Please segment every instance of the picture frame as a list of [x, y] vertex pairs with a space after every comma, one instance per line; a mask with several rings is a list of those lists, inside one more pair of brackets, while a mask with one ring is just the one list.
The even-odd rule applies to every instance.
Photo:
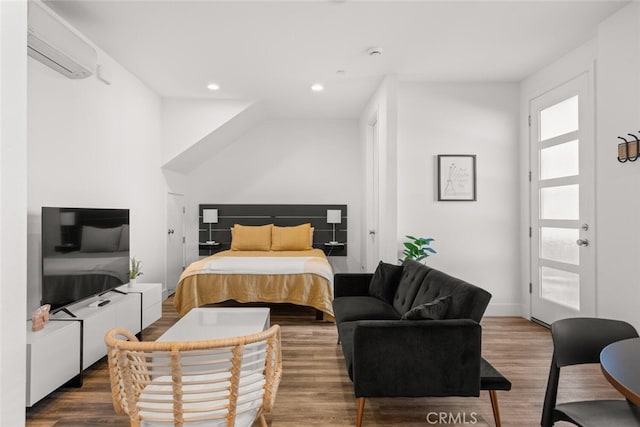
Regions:
[[438, 201], [477, 201], [476, 166], [476, 155], [447, 154], [437, 155], [438, 193]]

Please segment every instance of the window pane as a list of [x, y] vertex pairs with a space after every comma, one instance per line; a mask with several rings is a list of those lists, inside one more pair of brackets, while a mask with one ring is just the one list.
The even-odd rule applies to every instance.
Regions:
[[579, 248], [575, 241], [579, 238], [579, 230], [575, 229], [558, 228], [550, 227], [543, 227], [540, 229], [541, 243], [541, 257], [550, 260], [579, 265]]
[[542, 219], [554, 219], [575, 220], [579, 219], [579, 185], [573, 185], [561, 186], [542, 188], [540, 191], [540, 207]]
[[580, 309], [580, 279], [578, 274], [548, 267], [541, 267], [540, 282], [540, 297], [554, 302], [578, 310]]
[[542, 149], [540, 153], [540, 178], [541, 180], [571, 176], [579, 175], [579, 144], [577, 139], [569, 142]]
[[573, 97], [540, 111], [540, 140], [543, 141], [561, 135], [578, 130], [578, 95]]

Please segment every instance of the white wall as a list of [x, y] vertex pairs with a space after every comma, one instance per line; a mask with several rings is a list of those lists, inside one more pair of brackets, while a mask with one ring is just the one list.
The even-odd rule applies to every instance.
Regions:
[[640, 5], [636, 1], [609, 18], [599, 26], [597, 38], [596, 103], [596, 201], [597, 226], [596, 230], [597, 276], [597, 312], [599, 316], [627, 320], [640, 330], [640, 312], [637, 305], [640, 300], [640, 280], [637, 266], [640, 259], [640, 229], [636, 225], [640, 216], [640, 162], [620, 164], [617, 160], [617, 136], [625, 136], [628, 132], [640, 135]]
[[251, 105], [249, 101], [164, 98], [162, 102], [162, 116], [163, 164], [169, 161], [203, 138]]
[[[596, 316], [626, 320], [640, 330], [640, 313], [637, 308], [637, 303], [640, 299], [640, 285], [636, 268], [640, 254], [640, 230], [634, 225], [640, 216], [640, 199], [636, 196], [640, 190], [640, 163], [621, 164], [616, 160], [618, 136], [625, 136], [628, 132], [640, 134], [640, 32], [640, 5], [635, 1], [600, 23], [595, 39], [577, 48], [556, 62], [544, 68], [524, 81], [521, 86], [521, 164], [528, 163], [529, 138], [525, 123], [530, 99], [568, 80], [595, 65], [596, 111], [595, 117], [596, 141], [595, 147], [596, 181], [595, 195], [596, 205], [596, 215], [594, 247], [596, 251]], [[528, 279], [528, 241], [523, 239], [523, 248], [527, 248], [527, 256], [522, 256], [523, 278]], [[524, 223], [528, 223], [528, 196], [523, 194], [521, 215]], [[523, 307], [525, 316], [530, 316], [529, 299], [525, 294]]]
[[[439, 252], [428, 259], [428, 264], [483, 288], [493, 294], [487, 315], [519, 315], [521, 310], [518, 283], [520, 273], [518, 230], [519, 226], [518, 149], [518, 90], [516, 84], [502, 83], [447, 84], [412, 82], [401, 82], [398, 91], [398, 239], [394, 247], [398, 256], [405, 235], [432, 237], [436, 241], [431, 245]], [[437, 202], [437, 154], [475, 154], [477, 158], [477, 202]]]
[[26, 271], [27, 161], [26, 142], [27, 138], [26, 73], [26, 58], [27, 10], [26, 1], [0, 2], [0, 119], [0, 340], [2, 347], [0, 354], [0, 426], [19, 426], [25, 423], [26, 327], [24, 320], [26, 316]]
[[377, 123], [378, 136], [379, 168], [378, 172], [379, 188], [378, 227], [376, 235], [379, 259], [389, 263], [395, 263], [397, 259], [395, 245], [397, 241], [398, 207], [397, 180], [398, 168], [397, 151], [398, 129], [398, 112], [397, 95], [398, 85], [397, 78], [393, 75], [388, 75], [383, 81], [370, 100], [360, 116], [359, 122], [360, 142], [362, 155], [359, 161], [362, 166], [360, 190], [363, 195], [363, 211], [361, 227], [362, 262], [359, 270], [373, 272], [377, 264], [366, 266], [366, 242], [368, 238], [367, 210], [371, 204], [367, 183], [374, 179], [370, 160], [372, 157], [370, 139], [371, 127], [373, 122]]
[[42, 206], [130, 208], [131, 236], [131, 254], [143, 261], [143, 281], [164, 283], [165, 211], [165, 179], [161, 171], [161, 99], [136, 78], [101, 51], [98, 62], [107, 63], [112, 75], [112, 85], [107, 85], [93, 77], [82, 80], [71, 80], [30, 58], [28, 64], [28, 281], [29, 285], [28, 308], [32, 309], [38, 305], [40, 298], [40, 210]]
[[335, 271], [358, 271], [360, 260], [360, 222], [362, 197], [360, 193], [361, 161], [357, 122], [353, 120], [274, 120], [265, 121], [253, 128], [220, 152], [219, 156], [212, 158], [188, 175], [187, 252], [187, 261], [192, 262], [197, 256], [198, 205], [202, 203], [289, 204], [348, 204], [348, 257], [331, 257]]
[[[596, 251], [596, 316], [626, 320], [640, 330], [640, 313], [637, 308], [637, 303], [640, 299], [640, 285], [636, 266], [640, 257], [640, 229], [634, 225], [640, 216], [640, 198], [636, 197], [640, 190], [640, 162], [621, 164], [617, 161], [617, 136], [625, 136], [628, 132], [640, 134], [640, 29], [640, 4], [633, 2], [601, 23], [595, 39], [577, 48], [559, 60], [526, 79], [521, 86], [521, 120], [523, 127], [521, 138], [521, 163], [528, 162], [528, 133], [524, 124], [528, 113], [528, 100], [572, 78], [595, 64], [596, 112], [595, 116], [596, 142], [595, 146], [596, 182], [595, 194], [596, 206], [595, 238], [593, 243]], [[528, 214], [524, 207], [528, 205], [528, 195], [523, 195], [522, 223], [528, 223]], [[525, 316], [530, 316], [528, 295], [525, 295], [523, 307]], [[528, 255], [522, 257], [523, 274], [528, 280], [528, 271], [524, 274], [525, 267], [528, 263]], [[523, 241], [523, 247], [528, 248], [528, 239]]]

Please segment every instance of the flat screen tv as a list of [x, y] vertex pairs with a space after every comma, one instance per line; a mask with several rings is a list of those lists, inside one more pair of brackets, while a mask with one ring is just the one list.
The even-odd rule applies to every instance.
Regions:
[[80, 208], [42, 207], [42, 277], [41, 284], [42, 304], [50, 304], [52, 311], [58, 311], [73, 303], [107, 292], [128, 282], [129, 262], [129, 209]]

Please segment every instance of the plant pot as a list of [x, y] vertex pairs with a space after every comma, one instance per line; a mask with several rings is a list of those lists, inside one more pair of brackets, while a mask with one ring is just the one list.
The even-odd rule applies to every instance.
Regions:
[[128, 286], [131, 287], [135, 286], [137, 282], [137, 278], [130, 278], [130, 280]]

